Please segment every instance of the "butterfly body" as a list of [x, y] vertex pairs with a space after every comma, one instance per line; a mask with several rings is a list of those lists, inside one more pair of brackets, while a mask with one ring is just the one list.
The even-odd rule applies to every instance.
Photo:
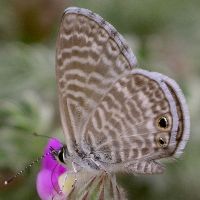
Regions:
[[98, 175], [105, 172], [109, 175], [115, 172], [130, 172], [134, 174], [149, 174], [160, 173], [164, 171], [164, 167], [160, 163], [160, 158], [169, 158], [179, 156], [183, 151], [189, 137], [189, 115], [184, 96], [176, 82], [166, 76], [156, 72], [152, 72], [136, 68], [137, 60], [121, 35], [117, 32], [115, 28], [96, 14], [86, 9], [80, 8], [67, 8], [63, 15], [57, 42], [56, 73], [59, 96], [59, 101], [61, 117], [66, 146], [65, 144], [61, 151], [64, 163], [72, 163], [72, 169], [79, 172], [93, 172]]

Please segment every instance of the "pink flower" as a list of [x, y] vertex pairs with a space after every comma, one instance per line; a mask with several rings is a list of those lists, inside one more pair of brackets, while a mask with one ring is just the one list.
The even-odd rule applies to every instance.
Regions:
[[[56, 197], [61, 190], [58, 181], [59, 177], [67, 171], [67, 169], [62, 166], [57, 160], [55, 160], [51, 154], [49, 154], [45, 156], [42, 161], [42, 165], [37, 177], [36, 187], [37, 185], [37, 191], [39, 195], [42, 200], [52, 200], [54, 197], [55, 195]], [[45, 148], [44, 154], [46, 154], [51, 151], [50, 149], [52, 148], [56, 150], [59, 150], [62, 146], [62, 145], [58, 140], [54, 139], [50, 139], [46, 147]], [[61, 196], [62, 198], [62, 193]]]

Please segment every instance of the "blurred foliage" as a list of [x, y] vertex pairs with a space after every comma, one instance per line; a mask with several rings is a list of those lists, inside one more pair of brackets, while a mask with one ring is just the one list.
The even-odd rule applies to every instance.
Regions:
[[183, 89], [189, 105], [191, 116], [191, 137], [183, 158], [167, 165], [167, 170], [164, 175], [154, 176], [142, 176], [132, 177], [125, 175], [120, 175], [119, 180], [127, 191], [130, 199], [150, 200], [163, 199], [171, 200], [182, 199], [200, 199], [199, 187], [200, 183], [200, 161], [199, 157], [200, 147], [199, 122], [200, 114], [200, 94], [199, 90], [200, 80], [200, 61], [199, 57], [200, 49], [200, 14], [199, 10], [200, 1], [194, 0], [189, 1], [183, 0], [164, 1], [160, 0], [84, 0], [69, 1], [39, 0], [34, 1], [18, 0], [5, 1], [0, 0], [0, 40], [1, 44], [0, 49], [0, 130], [1, 134], [0, 145], [0, 200], [9, 199], [14, 200], [38, 199], [35, 189], [35, 181], [39, 165], [34, 167], [7, 187], [1, 184], [3, 180], [21, 170], [30, 161], [41, 155], [47, 139], [33, 136], [33, 132], [62, 138], [57, 99], [54, 68], [55, 64], [55, 42], [61, 16], [65, 6], [78, 6], [88, 8], [99, 14], [105, 19], [113, 24], [125, 37], [138, 59], [138, 66], [163, 73], [175, 79]]

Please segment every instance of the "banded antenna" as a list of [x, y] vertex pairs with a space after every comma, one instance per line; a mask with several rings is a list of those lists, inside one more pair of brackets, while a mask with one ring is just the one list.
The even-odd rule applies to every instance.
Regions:
[[43, 155], [39, 157], [35, 160], [33, 161], [29, 164], [22, 170], [18, 172], [13, 176], [12, 176], [6, 180], [4, 181], [4, 185], [8, 185], [10, 183], [16, 178], [21, 175], [27, 170], [31, 168], [35, 163], [37, 163], [47, 156], [50, 155], [52, 155], [53, 150], [51, 147], [50, 151]]
[[[39, 157], [35, 160], [31, 162], [31, 163], [26, 166], [25, 167], [23, 170], [21, 170], [14, 175], [9, 178], [8, 179], [4, 181], [4, 185], [8, 185], [10, 183], [16, 178], [21, 175], [27, 170], [31, 168], [35, 163], [37, 163], [47, 156], [49, 155], [53, 155], [54, 154], [56, 150], [54, 149], [52, 148], [54, 147], [50, 147], [50, 151]], [[31, 133], [35, 136], [40, 137], [52, 139], [56, 139], [54, 137], [50, 137], [45, 135], [39, 134], [35, 132]]]

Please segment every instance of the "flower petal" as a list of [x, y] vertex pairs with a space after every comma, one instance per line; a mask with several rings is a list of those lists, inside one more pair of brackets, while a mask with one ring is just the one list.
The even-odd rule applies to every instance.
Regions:
[[[39, 195], [42, 200], [48, 200], [55, 196], [60, 190], [60, 188], [58, 182], [59, 176], [67, 171], [67, 168], [64, 167], [60, 164], [59, 164], [57, 160], [53, 159], [52, 155], [48, 155], [43, 158], [42, 163], [41, 169], [39, 173], [38, 173], [36, 185], [37, 187], [37, 191]], [[55, 148], [53, 149], [59, 150], [62, 146], [62, 144], [56, 139], [50, 139], [45, 149], [44, 154], [48, 153], [50, 151], [50, 147]]]
[[[53, 170], [58, 163], [57, 160], [53, 159], [52, 155], [47, 155], [47, 157], [46, 155], [42, 161], [42, 168], [51, 169]], [[55, 139], [50, 139], [46, 147], [45, 146], [44, 154], [47, 154], [50, 150], [51, 147], [55, 149], [55, 150], [59, 150], [63, 145], [59, 140]]]

